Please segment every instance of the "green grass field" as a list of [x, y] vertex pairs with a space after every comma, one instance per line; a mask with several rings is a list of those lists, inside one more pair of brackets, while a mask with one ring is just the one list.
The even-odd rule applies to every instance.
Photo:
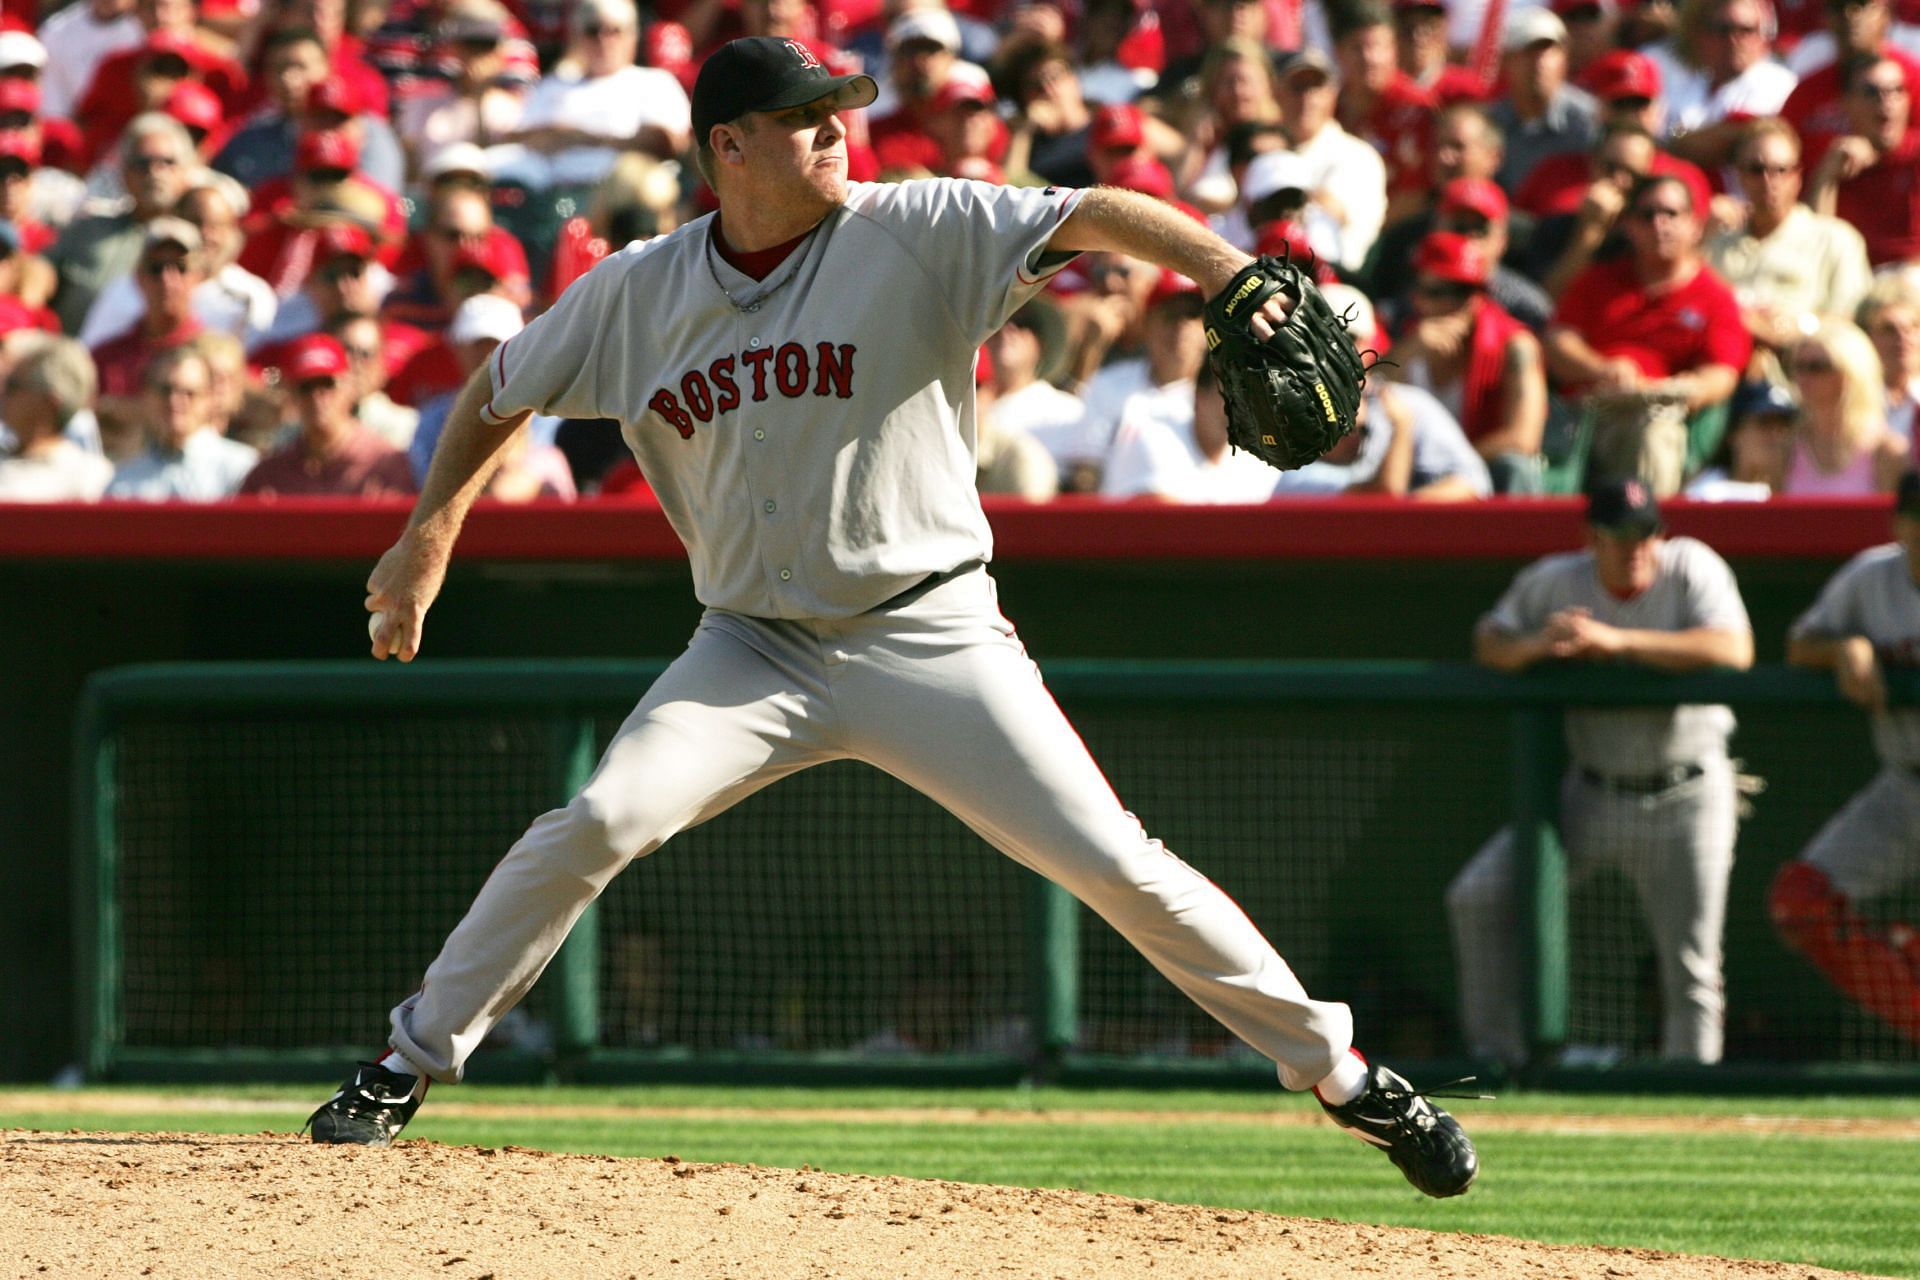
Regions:
[[[1920, 1099], [1620, 1098], [1513, 1093], [1493, 1102], [1451, 1104], [1476, 1134], [1485, 1167], [1480, 1184], [1464, 1199], [1433, 1203], [1412, 1192], [1381, 1158], [1322, 1124], [1261, 1124], [1264, 1114], [1306, 1115], [1312, 1103], [1295, 1097], [1185, 1091], [1037, 1090], [800, 1090], [684, 1087], [531, 1089], [469, 1086], [437, 1092], [406, 1135], [441, 1142], [741, 1163], [1089, 1190], [1146, 1198], [1441, 1230], [1484, 1232], [1563, 1243], [1620, 1245], [1801, 1262], [1884, 1275], [1920, 1277]], [[0, 1093], [0, 1129], [249, 1131], [295, 1129], [328, 1090], [259, 1087], [213, 1094], [193, 1089], [18, 1090]]]

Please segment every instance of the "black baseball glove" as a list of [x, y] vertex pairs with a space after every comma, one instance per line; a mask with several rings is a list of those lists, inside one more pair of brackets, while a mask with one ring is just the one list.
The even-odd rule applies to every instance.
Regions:
[[[1316, 460], [1354, 428], [1367, 369], [1345, 325], [1308, 274], [1291, 262], [1264, 255], [1243, 269], [1204, 308], [1210, 364], [1227, 409], [1229, 442], [1281, 470], [1297, 469]], [[1270, 296], [1283, 290], [1296, 301], [1271, 338], [1262, 343], [1250, 329], [1250, 319]]]

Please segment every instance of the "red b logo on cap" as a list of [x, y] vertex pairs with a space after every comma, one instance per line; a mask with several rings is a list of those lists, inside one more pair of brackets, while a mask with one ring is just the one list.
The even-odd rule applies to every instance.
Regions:
[[794, 40], [789, 39], [784, 42], [786, 46], [799, 60], [802, 67], [806, 69], [823, 69], [822, 65], [811, 51], [804, 45]]

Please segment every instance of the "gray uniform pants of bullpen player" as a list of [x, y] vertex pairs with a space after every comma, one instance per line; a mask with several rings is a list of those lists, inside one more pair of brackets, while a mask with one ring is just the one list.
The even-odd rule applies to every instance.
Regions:
[[1225, 893], [1147, 835], [1120, 801], [1045, 687], [999, 606], [990, 574], [976, 568], [850, 620], [772, 621], [709, 609], [686, 652], [658, 679], [617, 734], [588, 784], [569, 805], [539, 817], [498, 866], [427, 972], [420, 992], [392, 1011], [393, 1045], [414, 1067], [441, 1081], [458, 1080], [473, 1049], [533, 985], [581, 912], [629, 862], [784, 776], [831, 759], [868, 761], [935, 799], [1003, 853], [1064, 886], [1114, 926], [1166, 977], [1233, 1032], [1276, 1062], [1283, 1085], [1305, 1090], [1323, 1079], [1352, 1042], [1348, 1007], [1311, 1000], [1288, 966]]
[[[1700, 775], [1650, 795], [1617, 790], [1574, 768], [1562, 783], [1561, 826], [1571, 884], [1603, 867], [1615, 868], [1631, 882], [1653, 939], [1661, 987], [1661, 1054], [1665, 1058], [1711, 1063], [1721, 1058], [1725, 1007], [1722, 972], [1722, 938], [1737, 826], [1738, 800], [1735, 771], [1727, 757], [1700, 760]], [[1509, 830], [1503, 829], [1479, 850], [1448, 887], [1447, 904], [1454, 937], [1464, 1029], [1470, 1050], [1481, 1058], [1519, 1067], [1530, 1056], [1521, 1016], [1515, 855]]]

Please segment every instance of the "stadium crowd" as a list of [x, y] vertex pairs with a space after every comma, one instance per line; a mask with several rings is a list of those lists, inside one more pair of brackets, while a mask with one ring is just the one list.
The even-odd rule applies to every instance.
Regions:
[[[1362, 348], [1382, 355], [1359, 430], [1321, 463], [1281, 476], [1229, 448], [1192, 282], [1111, 254], [1083, 256], [986, 344], [976, 374], [981, 489], [1043, 500], [1063, 491], [1219, 503], [1358, 491], [1451, 501], [1579, 490], [1592, 478], [1638, 476], [1657, 493], [1724, 499], [1889, 492], [1910, 468], [1920, 357], [1920, 151], [1910, 97], [1920, 65], [1919, 0], [1466, 0], [951, 0], [554, 0], [77, 0], [54, 11], [7, 0], [0, 13], [0, 500], [216, 500], [234, 495], [411, 493], [462, 381], [612, 247], [669, 231], [713, 208], [690, 162], [689, 87], [705, 52], [741, 33], [791, 38], [836, 71], [865, 68], [883, 93], [848, 119], [851, 177], [1127, 187], [1171, 202], [1248, 250], [1310, 255]], [[490, 484], [498, 500], [589, 499], [645, 490], [613, 423], [536, 419]]]

